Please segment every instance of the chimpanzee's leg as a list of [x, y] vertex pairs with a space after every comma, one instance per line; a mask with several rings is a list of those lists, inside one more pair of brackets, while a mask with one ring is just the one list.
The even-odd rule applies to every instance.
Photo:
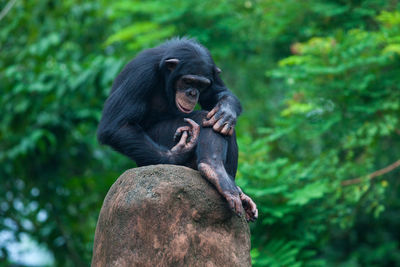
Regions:
[[[235, 155], [227, 155], [228, 147], [228, 139], [230, 138], [217, 133], [211, 128], [201, 128], [200, 134], [196, 150], [197, 169], [201, 172], [201, 174], [213, 184], [221, 195], [227, 200], [230, 207], [239, 215], [243, 213], [243, 209], [240, 197], [240, 192], [234, 182], [234, 177], [228, 174], [225, 165], [227, 158]], [[231, 169], [231, 174], [233, 173]]]
[[[257, 217], [257, 211], [255, 203], [247, 196], [235, 185], [234, 178], [236, 174], [237, 168], [238, 150], [235, 135], [231, 136], [224, 136], [216, 132], [211, 128], [205, 128], [201, 127], [200, 134], [193, 158], [184, 165], [199, 170], [203, 177], [212, 183], [221, 195], [227, 200], [230, 207], [239, 215], [243, 213], [244, 208], [246, 219], [254, 221]], [[173, 135], [178, 127], [187, 125], [181, 117], [159, 122], [148, 130], [149, 136], [156, 142], [167, 147], [171, 147], [175, 144], [173, 141]], [[189, 114], [185, 116], [193, 120], [200, 125], [208, 113], [201, 111]]]
[[[258, 211], [255, 204], [250, 197], [244, 194], [240, 188], [234, 184], [234, 180], [236, 175], [238, 159], [238, 148], [235, 133], [231, 136], [224, 136], [216, 132], [211, 128], [201, 128], [198, 143], [196, 149], [196, 153], [197, 169], [201, 172], [204, 177], [214, 184], [217, 189], [227, 200], [231, 208], [238, 214], [240, 214], [243, 206], [246, 218], [249, 221], [255, 221], [258, 216]], [[199, 112], [190, 118], [201, 125], [202, 121], [208, 113], [206, 112]], [[238, 202], [237, 196], [239, 196], [239, 200]]]

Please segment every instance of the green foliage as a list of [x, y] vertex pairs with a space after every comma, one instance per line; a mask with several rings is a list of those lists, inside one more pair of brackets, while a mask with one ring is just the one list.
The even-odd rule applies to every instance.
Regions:
[[[369, 31], [359, 29], [341, 30], [328, 37], [315, 37], [305, 42], [295, 44], [294, 55], [281, 60], [278, 68], [268, 72], [269, 76], [285, 83], [286, 89], [281, 110], [274, 118], [273, 127], [261, 129], [259, 139], [254, 143], [251, 137], [241, 139], [240, 176], [247, 178], [241, 182], [250, 194], [256, 196], [263, 215], [254, 230], [256, 248], [255, 265], [273, 266], [274, 257], [270, 256], [270, 243], [274, 244], [279, 241], [295, 244], [293, 250], [287, 250], [287, 260], [295, 256], [298, 262], [309, 265], [309, 254], [313, 260], [323, 240], [330, 231], [332, 237], [336, 228], [350, 228], [361, 210], [377, 219], [385, 209], [383, 201], [388, 184], [385, 180], [380, 183], [366, 179], [351, 187], [344, 186], [340, 181], [356, 177], [361, 177], [393, 162], [400, 157], [399, 151], [388, 148], [400, 146], [400, 138], [398, 133], [400, 108], [398, 100], [400, 96], [399, 56], [395, 49], [388, 49], [398, 45], [400, 35], [398, 19], [399, 13], [382, 12], [376, 19], [379, 24], [379, 30]], [[389, 249], [382, 248], [381, 256], [373, 258], [364, 258], [360, 255], [353, 255], [355, 263], [372, 265], [378, 264], [398, 247], [398, 241], [394, 241]], [[399, 264], [393, 257], [384, 262], [389, 266]], [[269, 240], [260, 238], [263, 232], [267, 233]]]
[[[24, 3], [19, 1], [2, 22], [0, 34], [1, 42], [0, 69], [1, 85], [0, 107], [2, 115], [0, 119], [0, 175], [1, 179], [0, 196], [0, 228], [14, 232], [16, 238], [22, 233], [27, 233], [50, 248], [58, 262], [63, 262], [68, 266], [84, 265], [91, 259], [91, 244], [99, 209], [107, 189], [121, 170], [109, 162], [115, 160], [107, 150], [100, 149], [95, 138], [95, 132], [100, 115], [103, 102], [112, 81], [121, 67], [122, 62], [107, 55], [99, 48], [99, 43], [103, 37], [96, 35], [107, 21], [95, 15], [101, 7], [95, 3], [77, 3], [69, 1], [47, 1]], [[6, 257], [4, 247], [7, 243], [0, 244], [3, 253], [0, 257]]]
[[[23, 232], [48, 248], [54, 256], [57, 266], [87, 266], [90, 261], [95, 225], [102, 201], [110, 185], [121, 172], [134, 164], [111, 150], [98, 145], [95, 134], [102, 107], [113, 80], [124, 64], [141, 49], [153, 46], [172, 36], [188, 36], [196, 38], [210, 49], [217, 63], [223, 70], [222, 77], [244, 104], [244, 113], [236, 126], [240, 152], [237, 182], [258, 204], [261, 218], [251, 226], [253, 266], [400, 266], [399, 208], [400, 204], [398, 169], [374, 175], [368, 175], [400, 159], [400, 87], [400, 4], [396, 1], [371, 0], [357, 1], [319, 0], [306, 1], [284, 0], [215, 1], [207, 0], [137, 1], [119, 0], [113, 1], [45, 0], [35, 2], [18, 1], [0, 22], [0, 111], [0, 229], [11, 232], [16, 240]], [[8, 262], [6, 241], [0, 245], [0, 259]]]

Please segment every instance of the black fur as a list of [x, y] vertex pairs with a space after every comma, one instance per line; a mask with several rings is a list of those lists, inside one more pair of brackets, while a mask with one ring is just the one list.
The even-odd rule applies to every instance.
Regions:
[[[241, 111], [240, 102], [226, 87], [218, 75], [216, 66], [208, 50], [194, 40], [183, 38], [176, 38], [168, 41], [157, 47], [145, 50], [138, 54], [133, 60], [128, 63], [115, 80], [110, 94], [105, 104], [98, 130], [98, 138], [101, 143], [109, 145], [116, 150], [134, 160], [140, 166], [155, 164], [173, 164], [191, 166], [196, 169], [196, 164], [191, 164], [194, 158], [200, 158], [206, 155], [171, 155], [168, 150], [174, 145], [173, 134], [177, 127], [184, 125], [183, 117], [195, 118], [201, 127], [201, 119], [205, 117], [206, 113], [196, 112], [189, 114], [182, 114], [175, 105], [175, 83], [180, 76], [187, 74], [201, 75], [211, 80], [211, 86], [200, 94], [199, 102], [203, 110], [210, 110], [223, 100], [238, 117]], [[211, 140], [200, 140], [198, 145], [213, 142], [211, 139], [222, 140], [224, 148], [219, 157], [223, 157], [226, 162], [226, 150], [234, 150], [234, 155], [229, 155], [236, 158], [230, 167], [228, 173], [236, 174], [237, 154], [236, 141], [234, 137], [224, 137], [208, 128], [208, 135], [203, 134], [199, 138], [206, 138]], [[172, 72], [168, 70], [164, 60], [176, 58], [181, 61]], [[196, 149], [197, 153], [206, 149]], [[233, 147], [227, 147], [230, 143]]]

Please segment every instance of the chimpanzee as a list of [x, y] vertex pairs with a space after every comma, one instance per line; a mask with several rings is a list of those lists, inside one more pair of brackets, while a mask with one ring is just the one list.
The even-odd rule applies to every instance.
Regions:
[[[188, 38], [174, 38], [154, 48], [144, 50], [128, 63], [114, 81], [110, 94], [105, 103], [98, 131], [98, 138], [101, 143], [109, 145], [117, 151], [131, 158], [140, 166], [155, 164], [173, 164], [187, 166], [200, 171], [203, 177], [213, 184], [237, 215], [245, 214], [247, 220], [254, 221], [258, 215], [255, 203], [236, 186], [234, 180], [237, 168], [238, 151], [234, 129], [237, 117], [241, 111], [240, 101], [228, 90], [219, 76], [220, 70], [215, 64], [208, 50], [196, 41]], [[193, 111], [198, 101], [203, 110]]]

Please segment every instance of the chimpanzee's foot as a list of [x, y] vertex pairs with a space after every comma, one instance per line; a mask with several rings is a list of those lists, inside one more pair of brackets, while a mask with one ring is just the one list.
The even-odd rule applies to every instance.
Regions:
[[240, 195], [241, 191], [228, 176], [223, 168], [219, 166], [213, 166], [207, 163], [202, 162], [198, 164], [198, 169], [204, 178], [211, 182], [216, 188], [219, 193], [227, 200], [229, 206], [238, 216], [242, 216], [244, 212]]
[[254, 222], [258, 217], [258, 211], [256, 205], [252, 199], [248, 196], [241, 192], [240, 196], [241, 202], [243, 206], [245, 213], [246, 220]]
[[221, 193], [223, 197], [227, 200], [229, 207], [235, 212], [237, 216], [241, 217], [244, 213], [243, 207], [242, 205], [242, 201], [240, 198], [239, 194], [231, 193], [225, 192], [227, 193]]

